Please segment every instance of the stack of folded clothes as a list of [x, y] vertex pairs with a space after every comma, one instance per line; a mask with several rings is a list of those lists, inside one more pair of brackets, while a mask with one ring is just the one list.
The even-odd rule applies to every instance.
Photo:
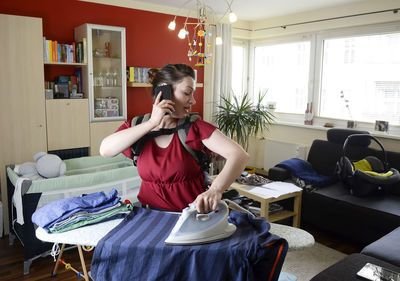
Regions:
[[83, 196], [69, 198], [58, 200], [44, 206], [36, 211], [32, 216], [32, 222], [46, 230], [49, 233], [58, 233], [67, 231], [91, 224], [102, 222], [113, 219], [121, 218], [127, 215], [132, 209], [132, 205], [120, 202], [120, 197], [117, 196], [118, 192], [114, 189], [112, 189], [107, 196], [102, 192], [98, 192], [82, 195]]

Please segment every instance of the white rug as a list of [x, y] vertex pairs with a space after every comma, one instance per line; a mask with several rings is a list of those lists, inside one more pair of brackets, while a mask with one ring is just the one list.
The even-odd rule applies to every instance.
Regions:
[[346, 254], [340, 252], [325, 246], [316, 242], [313, 247], [307, 248], [302, 250], [294, 251], [289, 251], [286, 256], [283, 266], [282, 271], [290, 273], [296, 276], [298, 281], [308, 281], [317, 274], [333, 264], [347, 256]]

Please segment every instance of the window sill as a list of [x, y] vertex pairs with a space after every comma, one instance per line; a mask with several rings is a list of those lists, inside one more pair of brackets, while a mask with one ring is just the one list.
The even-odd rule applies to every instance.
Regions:
[[[313, 130], [319, 130], [326, 131], [332, 128], [330, 127], [325, 127], [324, 124], [329, 122], [333, 124], [335, 128], [347, 129], [347, 120], [332, 119], [317, 117], [314, 118], [314, 125], [307, 125], [303, 124], [303, 115], [299, 114], [293, 114], [275, 113], [276, 120], [274, 124], [284, 126], [288, 126], [301, 128]], [[374, 124], [370, 123], [362, 122], [357, 122], [357, 127], [352, 129], [357, 130], [368, 131], [373, 136], [381, 138], [385, 138], [389, 139], [400, 140], [400, 126], [389, 126], [389, 132], [383, 132], [375, 131]]]

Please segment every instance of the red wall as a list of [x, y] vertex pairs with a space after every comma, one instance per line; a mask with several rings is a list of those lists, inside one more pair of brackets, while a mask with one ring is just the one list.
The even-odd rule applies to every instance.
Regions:
[[[159, 13], [138, 10], [72, 0], [0, 0], [0, 13], [26, 16], [39, 17], [43, 19], [43, 35], [48, 39], [66, 43], [74, 41], [74, 28], [85, 23], [126, 27], [126, 66], [149, 67], [160, 67], [168, 63], [186, 63], [198, 70], [198, 82], [203, 82], [203, 68], [194, 66], [194, 62], [189, 62], [187, 56], [187, 40], [182, 40], [177, 37], [177, 33], [183, 24], [185, 18], [177, 17], [177, 27], [175, 31], [170, 31], [167, 27], [173, 16]], [[151, 88], [128, 88], [127, 95], [128, 118], [151, 111], [152, 99], [150, 94]], [[69, 75], [73, 73], [73, 68], [60, 66], [45, 66], [45, 80], [50, 80], [59, 75]], [[193, 108], [194, 112], [203, 113], [203, 88], [197, 88], [195, 96], [197, 103]]]

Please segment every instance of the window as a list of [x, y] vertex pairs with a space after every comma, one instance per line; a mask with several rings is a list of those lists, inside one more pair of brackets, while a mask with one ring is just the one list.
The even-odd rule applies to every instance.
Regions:
[[232, 45], [232, 89], [234, 96], [240, 97], [247, 92], [247, 48], [247, 42], [241, 41], [234, 41]]
[[259, 92], [267, 92], [265, 102], [272, 102], [276, 103], [276, 111], [290, 113], [304, 113], [308, 98], [308, 90], [310, 66], [310, 51], [311, 45], [310, 41], [303, 41], [301, 42], [293, 42], [277, 44], [273, 44], [256, 46], [254, 52], [254, 79], [253, 96], [256, 97]]
[[323, 40], [322, 62], [319, 115], [323, 117], [371, 122], [378, 120], [388, 121], [391, 125], [400, 125], [400, 33], [395, 33], [367, 35], [327, 39]]

